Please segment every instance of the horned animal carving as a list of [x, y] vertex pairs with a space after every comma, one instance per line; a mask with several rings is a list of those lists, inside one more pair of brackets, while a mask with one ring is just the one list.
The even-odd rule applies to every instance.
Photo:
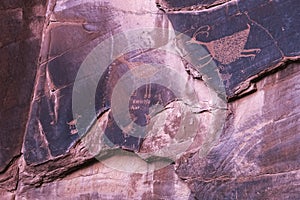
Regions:
[[200, 41], [197, 40], [197, 36], [200, 34], [205, 34], [207, 38], [208, 37], [210, 28], [208, 25], [200, 27], [193, 35], [191, 39], [188, 43], [198, 44], [206, 46], [210, 53], [213, 58], [217, 60], [221, 63], [226, 65], [235, 61], [239, 58], [242, 57], [251, 57], [253, 58], [257, 55], [255, 54], [260, 52], [260, 48], [250, 49], [245, 49], [245, 45], [248, 39], [248, 38], [250, 31], [250, 26], [251, 25], [247, 24], [247, 29], [240, 31], [228, 36], [223, 37], [219, 39], [208, 42], [204, 42]]

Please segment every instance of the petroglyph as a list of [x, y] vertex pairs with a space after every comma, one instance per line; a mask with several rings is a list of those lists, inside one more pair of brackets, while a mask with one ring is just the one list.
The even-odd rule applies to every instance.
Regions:
[[77, 127], [76, 127], [78, 119], [79, 118], [82, 116], [78, 116], [78, 118], [74, 119], [69, 122], [67, 122], [67, 125], [69, 125], [70, 133], [73, 135], [78, 133]]
[[241, 57], [249, 57], [253, 58], [257, 55], [255, 54], [260, 52], [260, 48], [249, 49], [245, 49], [245, 45], [248, 39], [248, 38], [250, 31], [250, 26], [251, 25], [247, 24], [247, 29], [240, 31], [228, 36], [223, 37], [219, 39], [208, 42], [198, 41], [196, 37], [200, 34], [204, 34], [206, 38], [207, 37], [209, 36], [210, 27], [208, 26], [203, 26], [198, 29], [197, 30], [193, 35], [192, 39], [187, 43], [198, 44], [206, 46], [210, 53], [213, 58], [217, 60], [221, 63], [226, 65], [235, 61]]

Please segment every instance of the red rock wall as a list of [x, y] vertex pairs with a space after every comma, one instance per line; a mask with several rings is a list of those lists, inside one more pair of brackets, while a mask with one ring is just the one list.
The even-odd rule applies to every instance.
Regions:
[[0, 2], [0, 81], [0, 86], [1, 90], [0, 95], [0, 125], [1, 129], [0, 134], [0, 174], [1, 172], [0, 184], [3, 191], [11, 191], [16, 189], [18, 174], [17, 160], [20, 158], [24, 135], [29, 113], [31, 98], [33, 90], [35, 76], [37, 69], [41, 43], [41, 37], [45, 19], [46, 5], [46, 1], [9, 1], [5, 0]]
[[188, 1], [166, 0], [125, 1], [117, 0], [85, 1], [12, 1], [4, 0], [0, 5], [0, 85], [1, 89], [0, 98], [0, 191], [1, 199], [206, 199], [300, 199], [300, 193], [299, 103], [300, 51], [299, 46], [299, 12], [297, 0], [281, 1], [214, 1], [192, 0]]

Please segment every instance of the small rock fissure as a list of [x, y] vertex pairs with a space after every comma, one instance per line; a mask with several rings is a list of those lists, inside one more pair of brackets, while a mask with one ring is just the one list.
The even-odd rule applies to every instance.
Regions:
[[174, 13], [182, 13], [191, 12], [204, 11], [208, 11], [215, 8], [219, 6], [223, 6], [227, 4], [233, 0], [222, 0], [211, 4], [201, 4], [189, 6], [183, 7], [170, 7], [163, 5], [164, 4], [158, 1], [156, 2], [156, 6], [157, 8], [165, 13], [169, 14]]

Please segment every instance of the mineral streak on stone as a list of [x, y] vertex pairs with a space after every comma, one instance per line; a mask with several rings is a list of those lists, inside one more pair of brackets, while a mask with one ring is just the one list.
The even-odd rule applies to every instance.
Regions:
[[[146, 161], [151, 163], [155, 160], [165, 159], [169, 163], [174, 161], [179, 155], [189, 148], [198, 132], [201, 140], [209, 147], [212, 143], [210, 137], [217, 138], [222, 124], [222, 117], [214, 117], [214, 113], [224, 105], [219, 105], [217, 94], [214, 98], [213, 92], [202, 83], [194, 83], [193, 78], [190, 82], [190, 86], [186, 84], [189, 77], [181, 63], [181, 59], [175, 56], [168, 55], [169, 60], [164, 61], [166, 54], [157, 50], [152, 50], [127, 60], [119, 59], [108, 68], [99, 82], [107, 84], [98, 84], [96, 99], [96, 108], [97, 112], [111, 106], [112, 92], [110, 88], [117, 90], [116, 84], [121, 81], [119, 80], [122, 75], [130, 73], [130, 79], [136, 79], [141, 76], [149, 76], [149, 74], [141, 74], [137, 71], [139, 62], [146, 64], [151, 61], [152, 65], [164, 63], [174, 68], [179, 68], [179, 72], [175, 77], [171, 72], [162, 78], [164, 85], [151, 83], [143, 85], [134, 89], [127, 99], [121, 94], [131, 86], [121, 84], [121, 89], [117, 93], [120, 98], [117, 99], [120, 108], [124, 105], [128, 113], [122, 109], [116, 109], [117, 113], [110, 112], [108, 115], [103, 145], [111, 147], [120, 147], [123, 149], [133, 151]], [[97, 121], [87, 136], [89, 138], [96, 138], [87, 142], [87, 146], [94, 146], [97, 142], [99, 133], [96, 131], [98, 122]], [[179, 99], [182, 98], [176, 90], [182, 90], [181, 92], [186, 93], [190, 90], [193, 91], [196, 104], [188, 106], [188, 100], [192, 100], [193, 94], [190, 99]], [[117, 123], [116, 114], [121, 116], [123, 120], [128, 114], [127, 122], [123, 128]], [[198, 112], [206, 116], [207, 121], [201, 120], [197, 117]], [[124, 171], [125, 165], [116, 164], [113, 168], [117, 168]], [[216, 99], [211, 101], [216, 108], [209, 108], [209, 102], [212, 99]], [[168, 78], [171, 80], [176, 79], [180, 80], [172, 83], [164, 80]], [[198, 126], [200, 120], [203, 125], [199, 131]], [[132, 125], [136, 124], [141, 127], [146, 129], [136, 128]], [[213, 132], [209, 126], [218, 127]], [[153, 76], [150, 80], [160, 78], [158, 73], [155, 78]], [[106, 153], [98, 159], [107, 158]], [[199, 147], [195, 147], [189, 150], [199, 149]], [[224, 110], [219, 113], [224, 116]], [[106, 151], [109, 155], [113, 151]], [[111, 87], [106, 89], [108, 83]], [[106, 74], [114, 74], [110, 77]], [[181, 103], [174, 103], [179, 100]], [[197, 97], [196, 94], [202, 94]], [[212, 113], [208, 110], [212, 109]], [[102, 144], [99, 140], [98, 144]], [[98, 130], [102, 129], [99, 126]], [[127, 159], [123, 158], [124, 162]], [[110, 163], [109, 165], [115, 165]]]
[[[42, 57], [41, 59], [43, 64], [41, 64], [38, 71], [39, 75], [37, 80], [33, 103], [25, 139], [25, 160], [29, 163], [36, 163], [45, 161], [49, 158], [64, 154], [71, 145], [71, 144], [79, 138], [74, 129], [69, 123], [77, 119], [72, 116], [71, 94], [72, 96], [72, 85], [75, 79], [78, 68], [89, 52], [99, 43], [111, 34], [119, 29], [120, 23], [114, 21], [125, 14], [121, 10], [117, 10], [107, 2], [98, 2], [76, 3], [58, 1], [56, 5], [49, 11], [49, 24], [44, 31], [45, 37], [43, 44]], [[110, 84], [106, 90], [109, 91]], [[82, 11], [83, 7], [86, 11]]]
[[[45, 36], [44, 49], [49, 49], [42, 57], [44, 64], [41, 65], [39, 71], [40, 75], [37, 81], [37, 85], [33, 102], [30, 120], [30, 125], [27, 130], [25, 141], [25, 149], [29, 149], [25, 153], [25, 157], [28, 163], [44, 161], [53, 156], [62, 155], [79, 136], [74, 131], [74, 127], [70, 127], [70, 122], [74, 120], [72, 112], [72, 85], [75, 79], [78, 68], [88, 53], [110, 30], [104, 28], [100, 31], [92, 32], [86, 31], [83, 27], [81, 23], [73, 22], [79, 20], [71, 8], [66, 10], [57, 12], [59, 16], [65, 16], [74, 17], [73, 21], [61, 23], [50, 23], [45, 30]], [[104, 11], [95, 13], [98, 17], [109, 18], [110, 11], [106, 9]], [[98, 26], [105, 27], [106, 22], [99, 22]], [[92, 19], [81, 17], [81, 20], [91, 21]], [[111, 23], [112, 28], [115, 24]]]
[[44, 16], [46, 9], [46, 1], [1, 1], [0, 6], [0, 92], [0, 177], [1, 197], [6, 198], [13, 198], [13, 194], [9, 192], [2, 192], [6, 190], [10, 191], [14, 190], [17, 184], [18, 176], [18, 165], [17, 160], [21, 153], [22, 146], [25, 128], [27, 121], [30, 105], [30, 98], [32, 93], [40, 49], [41, 39], [41, 35], [44, 23]]
[[[300, 199], [300, 147], [300, 109], [299, 90], [300, 68], [299, 59], [300, 9], [298, 0], [142, 0], [96, 0], [80, 1], [72, 0], [25, 1], [5, 0], [0, 3], [0, 150], [0, 195], [2, 199], [180, 199]], [[72, 114], [72, 95], [74, 83], [78, 70], [89, 53], [100, 43], [116, 34], [145, 26], [167, 28], [178, 31], [174, 49], [182, 53], [182, 59], [154, 49], [147, 51], [134, 51], [119, 57], [110, 64], [100, 80], [95, 96], [95, 111], [97, 118], [91, 124], [85, 137], [79, 137], [77, 128], [82, 116]], [[128, 119], [143, 127], [149, 128], [146, 135], [133, 136], [131, 126], [120, 127], [113, 112], [111, 100], [114, 89], [123, 76], [137, 67], [140, 63], [163, 65], [177, 70], [181, 78], [191, 85], [191, 91], [196, 95], [197, 104], [190, 105], [183, 99], [178, 99], [171, 87], [152, 83], [137, 88], [128, 99]], [[170, 37], [164, 34], [151, 38], [145, 33], [143, 41], [149, 42]], [[224, 82], [226, 94], [214, 89]], [[199, 67], [187, 62], [188, 58], [199, 61]], [[208, 73], [213, 63], [218, 64], [215, 73]], [[181, 41], [182, 32], [190, 37], [190, 41]], [[217, 78], [222, 78], [214, 85], [210, 83]], [[155, 113], [150, 105], [159, 107]], [[179, 77], [168, 77], [179, 82]], [[162, 160], [166, 154], [169, 160]], [[231, 102], [223, 102], [227, 97]]]
[[194, 197], [198, 199], [278, 199], [297, 199], [300, 197], [299, 182], [299, 158], [300, 149], [298, 144], [300, 139], [298, 134], [300, 130], [299, 121], [299, 74], [300, 64], [291, 64], [287, 68], [260, 81], [257, 85], [257, 92], [245, 98], [230, 103], [229, 107], [232, 112], [227, 122], [227, 127], [220, 139], [220, 143], [214, 147], [205, 159], [199, 159], [197, 153], [181, 160], [178, 164], [177, 171], [178, 175], [186, 181], [191, 189]]
[[188, 199], [190, 193], [188, 187], [176, 176], [173, 165], [150, 174], [126, 173], [119, 171], [113, 170], [98, 162], [78, 170], [67, 176], [62, 180], [44, 184], [38, 188], [31, 188], [19, 194], [19, 198], [33, 199], [38, 198], [53, 198], [70, 199], [132, 199]]
[[[118, 4], [114, 1], [95, 2], [91, 1], [81, 4], [71, 1], [63, 2], [59, 1], [48, 11], [49, 21], [44, 31], [44, 40], [41, 55], [41, 63], [39, 67], [29, 121], [25, 136], [24, 155], [27, 164], [38, 164], [66, 153], [79, 138], [76, 126], [80, 119], [80, 113], [72, 113], [72, 96], [73, 86], [79, 67], [91, 50], [97, 45], [114, 34], [134, 28], [142, 28], [146, 27], [137, 20], [136, 16], [149, 22], [149, 26], [167, 28], [169, 23], [164, 15], [152, 4], [145, 2], [146, 6], [137, 12], [130, 12], [130, 7]], [[99, 116], [110, 108], [111, 96], [115, 86], [121, 77], [139, 63], [162, 64], [169, 64], [171, 68], [179, 67], [182, 75], [187, 80], [188, 76], [180, 66], [181, 60], [171, 63], [164, 54], [152, 50], [148, 52], [131, 52], [116, 59], [107, 69], [101, 78], [95, 96], [95, 112]], [[130, 123], [121, 129], [116, 122], [113, 115], [109, 114], [105, 136], [107, 146], [118, 147], [133, 151], [138, 151], [142, 143], [143, 134], [135, 137], [130, 134]], [[140, 90], [138, 96], [144, 96], [141, 100], [150, 102], [146, 109], [157, 104], [163, 106], [179, 97], [173, 95], [161, 86], [154, 86], [150, 89], [151, 84], [146, 86], [148, 91]], [[140, 114], [133, 114], [134, 106], [133, 99], [127, 108], [131, 110], [132, 122], [144, 127], [150, 119], [148, 111], [139, 109]], [[146, 32], [143, 43], [153, 40], [157, 42], [155, 37], [149, 39]], [[83, 12], [82, 7], [86, 7], [89, 12]], [[124, 17], [130, 21], [120, 22]], [[143, 5], [143, 2], [136, 5]]]
[[[166, 11], [169, 18], [175, 30], [186, 34], [194, 38], [188, 45], [202, 45], [206, 47], [218, 65], [221, 76], [223, 76], [227, 92], [229, 98], [233, 97], [239, 85], [248, 78], [279, 63], [284, 57], [291, 58], [299, 55], [299, 29], [300, 7], [290, 6], [299, 4], [296, 0], [280, 1], [271, 1], [240, 0], [236, 1], [231, 1], [214, 8], [210, 8], [202, 10], [198, 9], [172, 11]], [[176, 1], [169, 0], [163, 1], [169, 8], [190, 6], [192, 1]], [[192, 5], [200, 5], [211, 4], [208, 1], [197, 1]]]

